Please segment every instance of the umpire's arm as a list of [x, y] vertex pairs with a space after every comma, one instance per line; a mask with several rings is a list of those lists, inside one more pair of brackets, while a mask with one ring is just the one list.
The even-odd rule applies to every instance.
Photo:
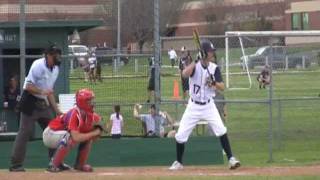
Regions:
[[59, 115], [63, 114], [58, 107], [55, 99], [54, 94], [50, 94], [46, 97], [48, 97], [48, 100], [51, 106], [56, 113], [58, 115]]

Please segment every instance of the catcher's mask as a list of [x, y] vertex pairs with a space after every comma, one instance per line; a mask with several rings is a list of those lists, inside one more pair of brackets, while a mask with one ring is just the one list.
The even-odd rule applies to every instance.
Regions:
[[95, 95], [94, 94], [91, 90], [87, 89], [80, 89], [82, 90], [78, 90], [76, 94], [76, 104], [80, 109], [85, 111], [86, 112], [93, 113], [95, 104], [94, 105], [94, 101]]
[[45, 50], [45, 55], [48, 56], [46, 55], [51, 55], [53, 57], [54, 63], [54, 64], [59, 66], [61, 63], [61, 59], [60, 57], [62, 52], [60, 48], [59, 48], [55, 45], [51, 45], [50, 47]]
[[202, 56], [205, 60], [208, 56], [208, 52], [215, 52], [216, 50], [216, 49], [212, 43], [212, 42], [206, 39], [205, 39], [201, 41], [201, 50], [202, 50], [201, 52], [203, 53]]

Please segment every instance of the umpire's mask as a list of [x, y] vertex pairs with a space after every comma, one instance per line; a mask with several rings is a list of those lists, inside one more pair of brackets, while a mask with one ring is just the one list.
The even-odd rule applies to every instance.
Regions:
[[53, 45], [49, 47], [45, 52], [46, 55], [50, 54], [53, 58], [54, 64], [58, 66], [60, 66], [61, 62], [61, 49], [56, 46], [57, 45]]

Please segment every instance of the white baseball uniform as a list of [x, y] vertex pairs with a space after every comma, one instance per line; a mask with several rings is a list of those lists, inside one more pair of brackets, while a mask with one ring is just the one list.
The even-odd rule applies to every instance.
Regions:
[[213, 99], [215, 95], [215, 90], [207, 85], [208, 80], [212, 78], [217, 82], [222, 82], [221, 72], [217, 65], [211, 62], [209, 64], [207, 68], [203, 67], [200, 61], [196, 63], [196, 64], [193, 72], [189, 78], [189, 85], [190, 89], [189, 92], [190, 96], [188, 104], [186, 109], [182, 117], [178, 131], [175, 136], [177, 143], [183, 143], [187, 142], [190, 135], [193, 129], [196, 125], [199, 120], [204, 120], [208, 121], [208, 126], [212, 129], [216, 136], [221, 136], [225, 134], [227, 130], [222, 121]]

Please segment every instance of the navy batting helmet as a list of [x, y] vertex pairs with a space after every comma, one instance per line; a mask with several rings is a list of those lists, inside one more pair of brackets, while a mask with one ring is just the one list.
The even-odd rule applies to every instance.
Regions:
[[207, 58], [208, 54], [208, 52], [214, 52], [216, 49], [212, 43], [212, 42], [206, 39], [204, 40], [202, 40], [201, 43], [201, 50], [202, 50], [204, 54], [204, 58]]

